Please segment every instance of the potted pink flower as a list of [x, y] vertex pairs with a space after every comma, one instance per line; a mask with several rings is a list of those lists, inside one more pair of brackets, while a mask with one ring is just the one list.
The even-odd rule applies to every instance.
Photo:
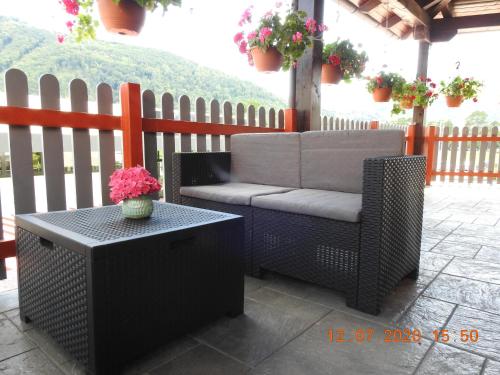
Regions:
[[110, 198], [116, 205], [123, 201], [122, 208], [122, 213], [126, 218], [137, 219], [147, 218], [153, 213], [153, 203], [150, 195], [160, 190], [161, 186], [156, 178], [153, 177], [147, 170], [140, 166], [135, 167], [115, 170], [111, 176], [109, 184], [110, 190]]
[[252, 25], [252, 7], [245, 10], [239, 22], [240, 27], [248, 25], [248, 30], [238, 32], [234, 37], [234, 41], [242, 54], [246, 54], [250, 65], [255, 65], [257, 71], [265, 72], [279, 71], [281, 67], [285, 71], [296, 66], [298, 60], [308, 48], [312, 47], [313, 41], [319, 39], [322, 32], [326, 30], [326, 26], [318, 24], [316, 20], [307, 16], [307, 12], [290, 9], [286, 13], [280, 14], [281, 3], [277, 2], [275, 8], [265, 13], [259, 20], [257, 25]]

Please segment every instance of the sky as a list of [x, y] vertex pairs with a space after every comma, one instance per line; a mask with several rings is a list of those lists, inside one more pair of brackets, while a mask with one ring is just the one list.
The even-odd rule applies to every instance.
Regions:
[[[234, 34], [241, 30], [237, 24], [241, 14], [250, 4], [254, 5], [256, 16], [265, 13], [275, 2], [271, 0], [183, 0], [183, 7], [171, 7], [165, 14], [160, 10], [148, 14], [143, 31], [136, 38], [109, 34], [101, 26], [98, 31], [98, 39], [161, 49], [179, 55], [206, 66], [252, 82], [275, 94], [287, 102], [289, 85], [289, 72], [267, 74], [257, 73], [254, 68], [249, 66], [245, 56], [240, 54], [232, 39]], [[429, 76], [437, 81], [454, 77], [457, 73], [463, 76], [472, 76], [484, 82], [485, 86], [478, 104], [466, 103], [459, 109], [447, 109], [442, 98], [428, 110], [428, 120], [451, 119], [459, 127], [467, 114], [474, 110], [487, 110], [492, 120], [500, 120], [500, 76], [498, 72], [498, 46], [500, 42], [500, 31], [496, 32], [460, 34], [449, 43], [436, 43], [431, 46], [429, 68]], [[403, 40], [391, 37], [385, 32], [346, 10], [335, 0], [325, 0], [325, 23], [330, 28], [324, 35], [325, 42], [332, 42], [339, 38], [348, 38], [367, 52], [369, 59], [365, 73], [371, 76], [381, 70], [398, 72], [408, 79], [414, 79], [417, 63], [418, 43], [410, 38]], [[331, 86], [322, 86], [322, 108], [336, 112], [340, 115], [358, 113], [363, 119], [368, 114], [387, 120], [391, 118], [389, 104], [375, 104], [366, 90], [364, 80], [349, 84], [343, 83]], [[64, 23], [68, 19], [57, 0], [28, 0], [20, 1], [0, 0], [0, 14], [15, 17], [34, 26], [58, 32], [65, 31]], [[456, 70], [458, 60], [461, 68]]]

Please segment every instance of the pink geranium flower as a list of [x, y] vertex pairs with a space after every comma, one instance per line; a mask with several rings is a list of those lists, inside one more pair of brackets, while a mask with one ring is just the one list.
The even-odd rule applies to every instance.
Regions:
[[60, 0], [59, 2], [64, 6], [67, 13], [75, 16], [79, 14], [79, 4], [77, 0]]
[[247, 37], [248, 40], [252, 40], [256, 38], [258, 34], [256, 31], [253, 31], [249, 33]]
[[143, 195], [148, 195], [160, 190], [161, 186], [156, 178], [153, 177], [147, 170], [140, 166], [131, 168], [114, 170], [116, 171], [111, 175], [109, 184], [110, 190], [110, 199], [116, 204], [126, 199], [136, 198]]
[[240, 53], [245, 54], [247, 53], [247, 43], [244, 39], [239, 45], [239, 49]]
[[302, 42], [302, 40], [303, 36], [301, 32], [297, 32], [292, 36], [292, 40], [294, 43], [298, 43]]
[[57, 40], [59, 43], [63, 43], [65, 39], [65, 36], [62, 34], [58, 34], [57, 36]]
[[272, 29], [268, 27], [262, 27], [259, 33], [259, 39], [261, 43], [264, 43], [267, 38], [272, 34]]
[[305, 25], [308, 32], [311, 34], [315, 33], [317, 29], [317, 21], [312, 18], [308, 18]]
[[233, 37], [234, 42], [238, 44], [241, 40], [242, 42], [243, 36], [243, 32], [239, 32], [235, 34], [234, 39]]
[[241, 17], [239, 22], [239, 26], [243, 26], [246, 23], [250, 23], [251, 21], [251, 12], [252, 6], [251, 6], [244, 11]]

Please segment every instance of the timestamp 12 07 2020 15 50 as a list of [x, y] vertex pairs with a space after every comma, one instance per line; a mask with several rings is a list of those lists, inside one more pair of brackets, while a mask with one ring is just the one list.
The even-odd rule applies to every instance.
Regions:
[[[377, 329], [373, 328], [359, 328], [355, 329], [331, 328], [327, 330], [330, 343], [348, 343], [352, 342], [359, 343], [382, 342], [389, 343], [420, 343], [422, 339], [422, 330], [415, 328], [387, 329], [383, 329], [383, 337], [379, 335], [375, 335]], [[462, 329], [458, 331], [451, 331], [447, 329], [437, 329], [432, 331], [432, 338], [437, 342], [446, 343], [455, 338], [464, 343], [478, 343], [480, 335], [477, 329]]]

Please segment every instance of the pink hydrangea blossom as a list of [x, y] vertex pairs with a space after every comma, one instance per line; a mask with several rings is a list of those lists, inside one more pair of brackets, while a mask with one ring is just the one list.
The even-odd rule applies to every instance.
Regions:
[[253, 6], [251, 6], [245, 10], [242, 15], [238, 24], [240, 25], [238, 26], [242, 26], [246, 23], [250, 23], [251, 21], [251, 11]]
[[239, 45], [239, 49], [240, 53], [245, 54], [247, 53], [247, 42], [244, 40], [243, 39]]
[[305, 26], [308, 32], [311, 34], [315, 33], [317, 29], [317, 21], [312, 18], [308, 18], [305, 24]]
[[115, 170], [113, 174], [111, 175], [109, 184], [110, 190], [110, 199], [116, 204], [124, 200], [138, 197], [144, 195], [148, 195], [160, 190], [161, 186], [156, 178], [153, 177], [147, 170], [140, 166], [131, 168]]
[[272, 34], [272, 29], [268, 27], [262, 27], [259, 33], [259, 39], [261, 43], [264, 43], [267, 38]]
[[298, 43], [302, 42], [303, 36], [301, 32], [296, 32], [292, 37], [292, 39], [294, 43]]
[[256, 38], [258, 34], [256, 31], [253, 31], [249, 33], [247, 37], [248, 40], [252, 40]]
[[238, 44], [241, 40], [242, 42], [244, 35], [243, 37], [243, 32], [240, 32], [236, 33], [233, 39], [236, 44]]

